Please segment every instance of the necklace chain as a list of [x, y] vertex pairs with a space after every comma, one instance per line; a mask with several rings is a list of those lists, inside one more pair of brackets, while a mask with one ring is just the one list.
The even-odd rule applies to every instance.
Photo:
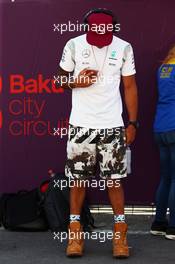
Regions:
[[101, 68], [99, 65], [97, 61], [97, 58], [96, 58], [93, 46], [91, 44], [91, 46], [93, 53], [94, 58], [96, 65], [99, 70], [99, 74], [102, 75], [104, 67], [106, 60], [107, 55], [109, 46], [106, 47], [106, 51], [104, 59]]

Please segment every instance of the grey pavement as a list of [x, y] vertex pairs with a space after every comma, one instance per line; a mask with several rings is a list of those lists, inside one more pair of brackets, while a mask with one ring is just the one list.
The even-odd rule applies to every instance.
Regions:
[[[152, 216], [127, 216], [127, 220], [129, 227], [128, 238], [131, 255], [129, 259], [125, 259], [119, 260], [112, 257], [112, 243], [110, 239], [103, 243], [98, 240], [86, 239], [85, 244], [85, 252], [83, 258], [69, 259], [65, 255], [66, 240], [62, 243], [57, 239], [53, 239], [53, 234], [49, 232], [13, 232], [7, 231], [2, 228], [0, 230], [0, 264], [31, 264], [35, 263], [39, 264], [76, 263], [83, 263], [88, 264], [95, 263], [99, 264], [104, 263], [114, 263], [147, 264], [149, 263], [154, 264], [168, 264], [175, 263], [175, 241], [168, 240], [163, 237], [156, 237], [149, 234], [150, 225], [152, 221]], [[112, 215], [108, 214], [95, 214], [96, 224], [102, 225], [103, 227], [98, 228], [97, 231], [106, 232], [110, 231], [112, 227]]]

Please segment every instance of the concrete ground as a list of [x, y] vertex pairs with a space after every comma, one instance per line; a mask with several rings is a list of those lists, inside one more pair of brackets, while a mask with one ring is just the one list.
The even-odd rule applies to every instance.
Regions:
[[[40, 264], [51, 264], [82, 263], [89, 264], [94, 263], [99, 264], [106, 263], [145, 264], [168, 264], [175, 263], [175, 241], [168, 240], [163, 237], [156, 237], [149, 234], [150, 225], [152, 221], [152, 216], [127, 216], [127, 219], [129, 227], [128, 238], [131, 255], [129, 259], [125, 259], [119, 260], [112, 258], [112, 251], [111, 240], [107, 239], [105, 243], [100, 242], [100, 240], [86, 239], [85, 244], [85, 253], [83, 258], [69, 259], [65, 257], [65, 252], [66, 240], [62, 244], [57, 238], [54, 240], [54, 235], [49, 232], [26, 233], [22, 232], [13, 232], [7, 231], [2, 228], [0, 230], [0, 264], [31, 264], [35, 263]], [[108, 214], [95, 214], [96, 223], [104, 226], [99, 228], [98, 227], [97, 231], [109, 232], [112, 227], [112, 215]]]

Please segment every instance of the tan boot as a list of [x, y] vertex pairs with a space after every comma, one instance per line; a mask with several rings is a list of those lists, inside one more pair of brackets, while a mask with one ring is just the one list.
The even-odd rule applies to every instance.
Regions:
[[115, 223], [114, 225], [114, 229], [113, 246], [113, 257], [121, 258], [125, 258], [129, 257], [129, 250], [127, 240], [127, 224], [123, 222], [119, 223]]
[[68, 239], [68, 243], [67, 247], [66, 254], [68, 257], [81, 256], [83, 255], [84, 246], [83, 233], [82, 234], [83, 230], [82, 227], [79, 221], [74, 221], [76, 222], [71, 222], [69, 226]]

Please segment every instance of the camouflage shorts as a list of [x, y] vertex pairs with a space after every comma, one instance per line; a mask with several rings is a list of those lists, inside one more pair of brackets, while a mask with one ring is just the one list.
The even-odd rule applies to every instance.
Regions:
[[113, 179], [117, 179], [122, 178], [127, 176], [127, 168], [126, 147], [127, 149], [125, 131], [124, 127], [117, 127], [109, 129], [91, 129], [80, 127], [74, 126], [69, 123], [69, 129], [67, 147], [67, 159], [65, 167], [65, 172], [66, 176], [73, 178], [84, 179], [95, 176], [96, 172], [96, 167], [98, 163], [100, 167], [100, 177], [104, 179], [109, 178]]

